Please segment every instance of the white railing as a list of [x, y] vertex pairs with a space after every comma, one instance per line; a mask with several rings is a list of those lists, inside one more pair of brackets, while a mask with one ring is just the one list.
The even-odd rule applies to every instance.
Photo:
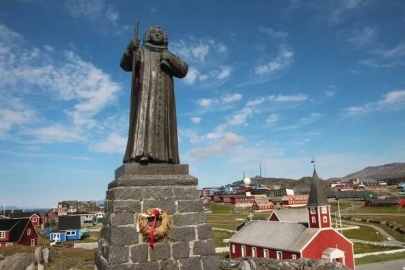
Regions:
[[[360, 254], [356, 254], [355, 253], [354, 258], [362, 258], [362, 257], [378, 255], [385, 254], [392, 254], [396, 253], [405, 252], [405, 249], [397, 249], [399, 250], [394, 250], [378, 252], [368, 253]], [[405, 254], [404, 255], [405, 257]]]

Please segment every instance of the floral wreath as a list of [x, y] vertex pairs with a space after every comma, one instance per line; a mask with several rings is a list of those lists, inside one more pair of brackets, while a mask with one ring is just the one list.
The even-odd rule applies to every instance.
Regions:
[[[159, 239], [167, 235], [170, 229], [171, 222], [171, 218], [166, 211], [164, 211], [158, 208], [150, 208], [145, 211], [145, 213], [141, 213], [138, 215], [137, 226], [137, 232], [141, 232], [144, 236], [149, 236], [149, 244], [153, 249], [155, 239]], [[149, 225], [148, 218], [153, 218], [152, 226]], [[161, 220], [161, 226], [156, 227], [157, 220]]]

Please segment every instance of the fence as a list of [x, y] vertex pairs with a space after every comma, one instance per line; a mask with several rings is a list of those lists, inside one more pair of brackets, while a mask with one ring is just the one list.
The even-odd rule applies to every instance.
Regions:
[[[360, 258], [368, 256], [378, 255], [385, 254], [391, 254], [403, 252], [405, 253], [405, 249], [397, 249], [399, 250], [394, 250], [378, 252], [368, 253], [360, 254], [356, 254], [355, 253], [354, 258]], [[405, 254], [404, 255], [405, 257]]]

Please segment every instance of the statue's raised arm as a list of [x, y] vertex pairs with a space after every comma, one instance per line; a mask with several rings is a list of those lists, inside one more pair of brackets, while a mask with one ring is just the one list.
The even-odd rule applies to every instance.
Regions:
[[145, 34], [142, 46], [140, 49], [137, 39], [132, 40], [123, 53], [120, 63], [121, 68], [126, 71], [132, 71], [133, 67], [133, 58], [135, 55], [135, 78], [132, 83], [130, 108], [129, 129], [127, 146], [123, 161], [125, 163], [135, 162], [143, 164], [156, 163], [180, 164], [178, 149], [177, 124], [174, 87], [173, 77], [184, 78], [187, 74], [189, 65], [168, 50], [168, 38], [166, 33], [160, 26], [152, 26]]

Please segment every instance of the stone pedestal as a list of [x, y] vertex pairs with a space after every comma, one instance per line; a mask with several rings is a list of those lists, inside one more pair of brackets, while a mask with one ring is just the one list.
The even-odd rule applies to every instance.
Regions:
[[[152, 164], [148, 165], [132, 164], [125, 164], [115, 171], [115, 180], [109, 183], [105, 203], [105, 220], [100, 234], [99, 247], [95, 255], [96, 270], [111, 270], [126, 269], [147, 270], [151, 269], [212, 270], [219, 269], [219, 259], [215, 254], [215, 246], [212, 236], [211, 228], [206, 222], [206, 217], [203, 211], [203, 203], [199, 196], [197, 188], [198, 179], [188, 174], [188, 165]], [[136, 225], [138, 215], [150, 208], [160, 208], [172, 216], [172, 224], [169, 234], [165, 237], [156, 241], [152, 249], [148, 244], [148, 237], [137, 232]]]

